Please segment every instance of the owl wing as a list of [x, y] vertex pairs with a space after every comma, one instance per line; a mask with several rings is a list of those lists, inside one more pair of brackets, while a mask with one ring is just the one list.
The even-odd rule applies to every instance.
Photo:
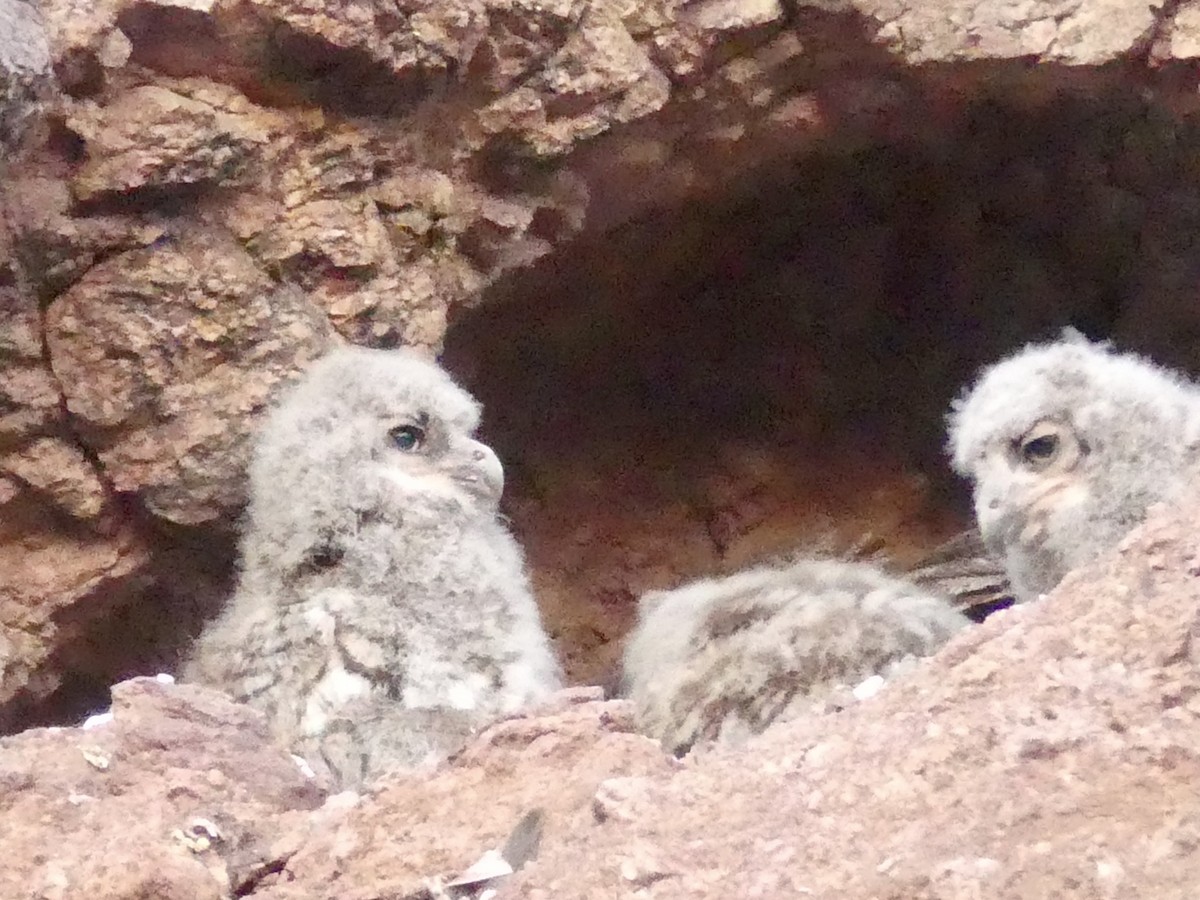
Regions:
[[1014, 599], [1002, 562], [988, 552], [978, 531], [972, 528], [962, 532], [940, 545], [905, 574], [914, 583], [949, 597], [953, 605], [974, 620], [980, 621], [993, 611], [1012, 605]]
[[280, 605], [254, 593], [240, 592], [221, 616], [207, 628], [195, 644], [181, 670], [182, 679], [215, 687], [264, 712], [271, 721], [273, 729], [282, 739], [289, 740], [297, 731], [309, 693], [325, 667], [328, 655], [321, 633], [320, 623], [308, 621], [298, 607]]

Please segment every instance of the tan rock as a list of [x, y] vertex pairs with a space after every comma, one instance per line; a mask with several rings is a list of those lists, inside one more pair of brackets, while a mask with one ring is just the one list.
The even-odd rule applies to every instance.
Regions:
[[0, 458], [0, 470], [25, 485], [48, 496], [57, 506], [76, 518], [85, 519], [95, 518], [100, 513], [105, 501], [105, 491], [96, 471], [80, 449], [59, 438], [41, 437]]
[[316, 258], [335, 268], [361, 270], [373, 274], [390, 262], [391, 254], [386, 231], [373, 203], [365, 197], [352, 197], [344, 200], [321, 199], [299, 204], [287, 210], [283, 217], [255, 240], [253, 251], [269, 264], [282, 265], [298, 257]]
[[295, 0], [256, 0], [251, 4], [260, 16], [299, 35], [335, 49], [359, 52], [375, 63], [385, 66], [399, 76], [464, 64], [470, 57], [486, 23], [483, 3], [478, 0], [454, 0], [450, 2], [397, 4], [363, 3], [346, 0], [318, 3]]
[[20, 723], [15, 716], [52, 693], [60, 685], [65, 674], [62, 649], [77, 641], [89, 623], [112, 613], [129, 600], [148, 561], [147, 549], [126, 524], [107, 534], [61, 528], [52, 516], [27, 510], [32, 500], [25, 494], [25, 509], [12, 501], [0, 509], [0, 639], [0, 729]]
[[25, 263], [22, 274], [29, 287], [22, 301], [22, 318], [34, 325], [27, 325], [29, 353], [41, 358], [41, 331], [38, 322], [38, 303], [32, 295], [54, 296], [73, 283], [97, 260], [130, 249], [147, 246], [165, 235], [163, 224], [135, 215], [78, 215], [68, 186], [62, 180], [31, 172], [23, 172], [5, 182], [2, 204]]
[[59, 395], [42, 355], [39, 314], [33, 297], [18, 285], [0, 287], [0, 436], [1, 446], [54, 426], [58, 418]]
[[102, 45], [116, 29], [115, 18], [121, 4], [118, 0], [50, 0], [42, 4], [53, 57], [58, 60], [70, 60], [82, 52], [93, 51]]
[[1159, 51], [1163, 56], [1181, 60], [1190, 60], [1200, 57], [1200, 9], [1189, 5], [1184, 5], [1176, 10], [1165, 44]]
[[322, 792], [283, 749], [272, 747], [260, 715], [206, 689], [158, 683], [146, 677], [114, 686], [111, 720], [73, 729], [38, 729], [0, 740], [1, 841], [7, 850], [0, 862], [0, 893], [15, 900], [34, 897], [89, 898], [226, 898], [262, 877], [277, 833], [292, 811], [311, 810], [322, 802]]
[[1119, 58], [1138, 45], [1155, 23], [1156, 11], [1147, 5], [1120, 0], [1085, 0], [1081, 3], [1050, 0], [1003, 0], [993, 3], [965, 0], [911, 3], [906, 0], [866, 0], [855, 5], [859, 11], [883, 24], [876, 37], [912, 64], [934, 61], [1025, 57], [1082, 65], [1100, 65]]
[[205, 103], [160, 87], [147, 85], [124, 92], [103, 107], [84, 105], [66, 123], [85, 140], [87, 160], [72, 182], [76, 197], [85, 201], [109, 192], [119, 193], [141, 188], [205, 184], [220, 185], [237, 184], [249, 176], [248, 167], [256, 146], [266, 142], [269, 134], [247, 117], [231, 115]]
[[47, 318], [47, 340], [53, 366], [84, 441], [95, 451], [116, 491], [137, 493], [153, 513], [171, 521], [194, 524], [229, 516], [242, 500], [242, 476], [253, 415], [268, 404], [273, 386], [325, 350], [331, 335], [326, 319], [298, 293], [273, 284], [234, 244], [202, 234], [122, 254], [95, 267], [51, 306]]
[[667, 77], [652, 63], [646, 52], [633, 38], [615, 10], [597, 3], [581, 20], [578, 28], [548, 60], [536, 76], [492, 104], [480, 114], [479, 123], [485, 135], [509, 134], [538, 155], [551, 156], [563, 154], [578, 143], [608, 131], [612, 127], [644, 117], [662, 109], [671, 94]]

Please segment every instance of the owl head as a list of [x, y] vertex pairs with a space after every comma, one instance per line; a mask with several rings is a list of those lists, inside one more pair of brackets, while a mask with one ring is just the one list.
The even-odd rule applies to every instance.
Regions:
[[320, 359], [281, 398], [262, 425], [250, 467], [249, 528], [284, 567], [300, 564], [323, 546], [346, 542], [365, 524], [382, 521], [395, 528], [416, 525], [430, 517], [494, 516], [503, 487], [503, 469], [493, 450], [473, 437], [480, 415], [480, 405], [436, 364], [410, 351], [342, 347]]
[[1029, 599], [1050, 589], [1069, 571], [1111, 546], [1142, 519], [1149, 504], [1168, 497], [1183, 483], [1200, 441], [1200, 394], [1192, 383], [1136, 355], [1114, 352], [1107, 344], [1092, 343], [1070, 330], [1057, 341], [1029, 346], [992, 366], [954, 403], [949, 416], [949, 451], [954, 468], [972, 481], [977, 524], [990, 550], [1003, 558], [1018, 599]]

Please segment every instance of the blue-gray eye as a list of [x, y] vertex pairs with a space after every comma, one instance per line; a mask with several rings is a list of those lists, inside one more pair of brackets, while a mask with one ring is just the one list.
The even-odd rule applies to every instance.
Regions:
[[1057, 454], [1059, 449], [1059, 440], [1057, 436], [1050, 434], [1043, 434], [1026, 441], [1021, 447], [1021, 454], [1026, 463], [1032, 466], [1044, 466], [1051, 462]]
[[425, 441], [426, 434], [424, 429], [418, 426], [409, 424], [395, 427], [389, 430], [389, 436], [396, 447], [405, 452], [413, 452], [419, 449]]

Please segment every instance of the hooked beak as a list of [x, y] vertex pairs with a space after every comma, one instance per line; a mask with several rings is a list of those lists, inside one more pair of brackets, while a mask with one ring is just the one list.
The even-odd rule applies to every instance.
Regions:
[[466, 460], [455, 472], [453, 477], [465, 489], [480, 500], [497, 503], [502, 495], [504, 484], [504, 474], [503, 467], [493, 450], [483, 443], [470, 439], [465, 442], [463, 450]]

